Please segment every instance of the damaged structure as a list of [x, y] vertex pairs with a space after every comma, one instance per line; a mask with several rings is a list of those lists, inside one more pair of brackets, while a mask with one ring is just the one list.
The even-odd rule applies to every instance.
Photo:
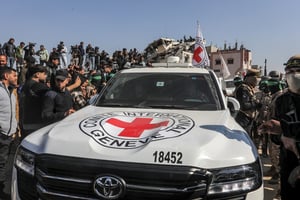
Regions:
[[194, 43], [195, 45], [195, 41], [193, 38], [176, 41], [175, 39], [165, 38], [158, 38], [160, 39], [154, 41], [148, 45], [145, 49], [145, 56], [147, 60], [153, 63], [164, 62], [169, 62], [186, 63], [190, 63], [192, 62]]
[[[160, 38], [154, 41], [147, 46], [144, 51], [145, 53], [144, 55], [146, 60], [152, 63], [192, 63], [194, 47], [195, 43], [195, 38], [190, 37], [189, 39], [184, 38], [183, 40], [177, 40], [169, 38]], [[212, 45], [206, 47], [207, 52], [210, 60], [210, 68], [214, 70], [218, 77], [222, 77], [222, 72], [221, 68], [223, 67], [221, 61], [221, 54], [224, 59], [225, 63], [224, 63], [228, 68], [230, 75], [228, 79], [233, 79], [236, 75], [243, 76], [248, 69], [253, 68], [259, 68], [256, 66], [252, 66], [252, 55], [251, 50], [245, 48], [243, 44], [239, 47], [236, 41], [234, 48], [227, 47], [226, 41], [223, 49]]]

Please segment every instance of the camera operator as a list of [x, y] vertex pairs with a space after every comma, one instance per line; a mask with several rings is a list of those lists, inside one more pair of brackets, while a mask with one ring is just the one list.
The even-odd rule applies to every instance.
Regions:
[[91, 46], [93, 45], [89, 44], [88, 45], [86, 48], [86, 64], [89, 64], [86, 66], [89, 66], [89, 70], [93, 70], [95, 69], [94, 65], [95, 67], [95, 49]]
[[70, 51], [71, 57], [71, 63], [74, 65], [79, 65], [80, 57], [80, 51], [78, 47], [78, 45], [74, 45], [76, 46], [71, 46], [71, 53]]
[[79, 66], [82, 66], [85, 60], [85, 52], [84, 43], [85, 42], [81, 41], [78, 47], [80, 53]]
[[35, 48], [36, 43], [33, 43], [29, 42], [29, 44], [24, 47], [25, 55], [24, 53], [24, 58], [25, 60], [29, 60], [33, 58], [31, 57], [35, 58], [33, 56], [35, 55], [35, 51], [34, 46]]
[[280, 176], [281, 200], [300, 199], [300, 157], [299, 153], [300, 135], [300, 69], [300, 54], [292, 56], [285, 65], [286, 78], [288, 86], [288, 90], [285, 92], [275, 100], [274, 111], [275, 115], [272, 120], [266, 122], [259, 128], [267, 131], [276, 142], [276, 136], [280, 147]]
[[98, 69], [99, 65], [100, 65], [101, 57], [101, 51], [100, 53], [99, 48], [97, 45], [95, 48], [95, 69], [94, 67], [95, 70]]
[[65, 69], [66, 69], [68, 65], [67, 60], [67, 47], [65, 46], [63, 41], [60, 41], [60, 42], [57, 47], [57, 52], [59, 52], [60, 58], [60, 68]]

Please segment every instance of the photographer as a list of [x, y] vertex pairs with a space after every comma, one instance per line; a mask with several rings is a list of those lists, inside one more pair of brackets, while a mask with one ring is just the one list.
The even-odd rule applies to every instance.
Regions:
[[299, 122], [300, 116], [300, 54], [291, 57], [286, 64], [285, 70], [286, 74], [286, 78], [288, 86], [288, 90], [285, 92], [275, 100], [274, 113], [275, 113], [273, 119], [264, 123], [260, 128], [271, 134], [275, 142], [276, 136], [280, 145], [280, 176], [281, 200], [300, 199], [300, 150], [300, 120]]
[[98, 69], [98, 68], [100, 64], [101, 58], [101, 54], [99, 50], [99, 47], [96, 46], [95, 49], [95, 70]]
[[85, 42], [81, 41], [78, 47], [80, 53], [79, 66], [82, 66], [84, 62], [85, 58], [85, 54], [84, 43]]
[[34, 46], [35, 48], [36, 43], [33, 43], [29, 42], [29, 44], [24, 47], [25, 55], [24, 53], [24, 58], [25, 60], [29, 60], [33, 58], [31, 57], [35, 58], [33, 56], [35, 55], [35, 51]]
[[79, 65], [80, 57], [80, 51], [78, 47], [78, 45], [74, 45], [76, 46], [71, 46], [71, 53], [70, 51], [71, 57], [71, 64], [75, 65]]
[[95, 63], [95, 49], [91, 46], [93, 45], [89, 44], [88, 45], [86, 48], [86, 65], [88, 66], [89, 70], [94, 70], [95, 68], [94, 69]]
[[66, 69], [68, 65], [67, 60], [67, 47], [65, 46], [63, 41], [60, 41], [60, 42], [57, 47], [57, 52], [59, 53], [60, 57], [60, 68], [65, 69]]

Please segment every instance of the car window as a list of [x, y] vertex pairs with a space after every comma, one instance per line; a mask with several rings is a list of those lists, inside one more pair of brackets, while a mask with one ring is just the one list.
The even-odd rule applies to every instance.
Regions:
[[216, 90], [210, 78], [209, 74], [177, 74], [173, 73], [169, 74], [157, 73], [159, 74], [147, 73], [131, 73], [125, 74], [119, 74], [106, 89], [97, 103], [98, 106], [118, 106], [137, 107], [171, 109], [169, 108], [199, 110], [216, 110], [220, 108], [220, 104], [216, 96]]

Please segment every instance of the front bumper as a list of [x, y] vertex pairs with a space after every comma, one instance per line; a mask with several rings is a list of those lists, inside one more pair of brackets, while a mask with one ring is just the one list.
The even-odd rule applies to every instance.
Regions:
[[[100, 198], [95, 192], [93, 185], [97, 176], [101, 174], [114, 174], [126, 180], [126, 193], [119, 199], [134, 200], [146, 199], [165, 200], [169, 199], [176, 200], [193, 200], [210, 199], [206, 196], [207, 192], [207, 186], [210, 178], [206, 171], [198, 168], [180, 166], [180, 167], [175, 166], [151, 165], [132, 163], [128, 163], [94, 160], [86, 160], [83, 162], [77, 158], [44, 155], [39, 157], [36, 163], [38, 167], [35, 171], [35, 178], [14, 167], [12, 179], [12, 199], [16, 200], [20, 199], [24, 200], [43, 199], [72, 199], [95, 200]], [[263, 200], [263, 184], [260, 187], [253, 191], [241, 194], [228, 194], [226, 197], [214, 198], [212, 199], [232, 200], [230, 199], [241, 200]]]

